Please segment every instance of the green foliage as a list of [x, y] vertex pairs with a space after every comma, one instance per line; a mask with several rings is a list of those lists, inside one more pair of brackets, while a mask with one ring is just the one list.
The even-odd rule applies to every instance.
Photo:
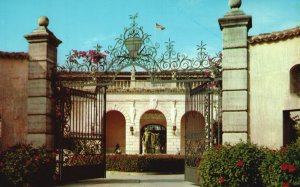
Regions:
[[202, 186], [224, 186], [237, 187], [258, 186], [262, 186], [261, 178], [259, 174], [259, 167], [261, 163], [265, 156], [265, 150], [257, 147], [256, 145], [248, 143], [244, 143], [240, 142], [234, 146], [228, 145], [221, 146], [217, 146], [206, 151], [201, 161], [199, 166], [200, 184]]
[[261, 174], [263, 182], [265, 186], [277, 187], [286, 186], [284, 187], [291, 186], [300, 186], [300, 138], [298, 138], [297, 142], [285, 147], [283, 147], [279, 150], [270, 150], [267, 152], [266, 159], [262, 163], [260, 169]]
[[184, 158], [183, 156], [175, 155], [107, 155], [106, 160], [106, 164], [107, 170], [115, 171], [136, 172], [164, 172], [183, 173], [184, 169]]
[[34, 148], [30, 145], [18, 144], [5, 151], [0, 154], [0, 186], [15, 186], [19, 187], [26, 186], [46, 186], [51, 184], [55, 170], [55, 152], [51, 153], [47, 151], [45, 147]]
[[102, 163], [103, 161], [102, 156], [100, 155], [85, 155], [75, 154], [71, 156], [68, 156], [67, 160], [66, 158], [64, 164], [66, 166], [81, 166], [94, 165], [98, 165]]

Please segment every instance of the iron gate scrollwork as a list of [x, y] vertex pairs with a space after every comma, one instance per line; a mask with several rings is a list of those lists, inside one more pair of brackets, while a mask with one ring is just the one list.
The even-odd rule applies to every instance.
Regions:
[[[105, 176], [105, 119], [106, 97], [106, 86], [113, 86], [117, 78], [118, 73], [131, 66], [137, 66], [146, 71], [150, 75], [145, 79], [153, 84], [170, 83], [183, 84], [187, 85], [185, 127], [185, 147], [186, 167], [195, 168], [198, 164], [204, 151], [212, 145], [221, 143], [221, 126], [220, 122], [221, 116], [221, 70], [222, 54], [218, 53], [214, 56], [210, 56], [206, 50], [206, 45], [202, 42], [198, 45], [196, 58], [189, 58], [186, 54], [177, 53], [174, 48], [174, 42], [170, 40], [166, 43], [166, 50], [159, 58], [157, 50], [159, 46], [156, 42], [154, 45], [150, 39], [150, 35], [144, 32], [142, 27], [137, 24], [135, 20], [137, 15], [131, 16], [132, 23], [116, 41], [116, 44], [112, 47], [108, 47], [108, 53], [102, 54], [98, 45], [95, 50], [91, 50], [87, 52], [73, 50], [69, 56], [66, 64], [58, 69], [59, 76], [62, 80], [69, 81], [70, 85], [80, 83], [80, 88], [68, 87], [60, 86], [56, 99], [57, 103], [57, 121], [59, 125], [58, 134], [60, 138], [58, 144], [60, 158], [59, 163], [60, 176], [64, 179], [64, 170], [70, 166], [73, 160], [76, 160], [75, 167], [83, 163], [82, 166], [94, 166], [98, 165], [84, 160], [84, 156], [89, 156], [99, 158], [99, 167], [104, 167], [102, 176]], [[88, 91], [81, 88], [97, 86], [94, 92]], [[185, 176], [192, 176], [186, 169]], [[84, 105], [84, 101], [91, 104]], [[90, 57], [85, 55], [90, 53]], [[78, 177], [75, 179], [82, 179]]]
[[199, 82], [195, 85], [188, 84], [186, 98], [186, 105], [185, 128], [185, 176], [186, 180], [191, 181], [197, 183], [196, 170], [200, 162], [202, 157], [205, 150], [210, 147], [217, 144], [221, 144], [221, 80], [213, 81]]
[[58, 150], [58, 161], [57, 170], [60, 181], [65, 181], [76, 180], [100, 177], [105, 177], [105, 123], [106, 91], [106, 87], [96, 87], [92, 90], [77, 89], [63, 86], [57, 87], [56, 100], [56, 122], [58, 126], [57, 131], [57, 139], [56, 146]]

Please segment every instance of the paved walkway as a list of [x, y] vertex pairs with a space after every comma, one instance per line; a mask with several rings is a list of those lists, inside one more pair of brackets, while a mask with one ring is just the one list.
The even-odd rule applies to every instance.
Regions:
[[191, 186], [195, 187], [196, 185], [193, 184], [184, 180], [184, 175], [182, 174], [164, 174], [136, 173], [114, 172], [107, 172], [107, 177], [104, 179], [95, 179], [89, 180], [79, 181], [76, 183], [60, 185], [60, 187], [116, 187], [120, 186], [125, 187], [137, 187], [135, 186], [150, 187], [191, 187]]

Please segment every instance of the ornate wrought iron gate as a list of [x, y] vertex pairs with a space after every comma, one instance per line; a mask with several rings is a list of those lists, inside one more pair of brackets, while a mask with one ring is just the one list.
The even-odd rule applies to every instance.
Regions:
[[[125, 32], [120, 37], [116, 39], [116, 44], [108, 48], [109, 53], [102, 54], [98, 45], [96, 46], [96, 50], [84, 51], [79, 51], [73, 50], [68, 57], [65, 65], [61, 67], [61, 77], [67, 79], [72, 79], [72, 74], [78, 74], [80, 81], [87, 85], [94, 81], [97, 82], [93, 85], [112, 85], [112, 83], [120, 72], [130, 66], [136, 66], [145, 70], [150, 76], [148, 80], [154, 83], [189, 83], [186, 101], [186, 113], [187, 111], [185, 126], [185, 144], [186, 166], [185, 176], [192, 178], [196, 175], [187, 169], [194, 169], [197, 165], [205, 149], [216, 142], [220, 144], [220, 103], [221, 99], [220, 88], [222, 54], [219, 53], [214, 56], [210, 56], [206, 51], [205, 45], [202, 41], [197, 47], [198, 52], [196, 56], [190, 59], [186, 54], [177, 53], [174, 49], [174, 42], [170, 40], [166, 43], [166, 51], [162, 53], [160, 57], [157, 56], [158, 52], [159, 44], [153, 44], [150, 39], [150, 35], [144, 32], [142, 28], [136, 22], [137, 15], [131, 16], [132, 23], [129, 28], [125, 28]], [[59, 125], [58, 133], [60, 138], [58, 143], [60, 156], [59, 167], [60, 176], [62, 179], [67, 178], [67, 170], [72, 160], [78, 160], [74, 166], [80, 165], [88, 167], [99, 165], [99, 169], [102, 168], [104, 173], [98, 175], [105, 176], [105, 99], [106, 87], [98, 87], [94, 93], [81, 90], [77, 90], [69, 88], [61, 87], [57, 98], [58, 104], [58, 114], [57, 118]], [[91, 156], [100, 158], [99, 163], [88, 164], [81, 156]], [[216, 138], [214, 124], [217, 124], [218, 139]], [[81, 177], [73, 176], [77, 179], [90, 177], [85, 175]], [[83, 79], [85, 76], [93, 78], [87, 81]], [[199, 86], [192, 86], [195, 82]], [[89, 149], [95, 145], [96, 149]], [[73, 150], [69, 153], [65, 149]], [[84, 104], [83, 100], [87, 103], [93, 104]], [[85, 114], [86, 110], [90, 116]], [[91, 170], [85, 173], [89, 174]], [[186, 180], [192, 180], [187, 177]], [[76, 174], [72, 171], [72, 175]]]
[[58, 151], [58, 165], [57, 170], [60, 182], [66, 181], [92, 178], [105, 177], [105, 126], [106, 104], [106, 87], [94, 87], [93, 90], [76, 89], [62, 86], [57, 88], [56, 99], [56, 120], [58, 125], [57, 132], [57, 140], [56, 144]]
[[210, 81], [208, 82], [198, 82], [199, 85], [193, 88], [192, 88], [191, 84], [188, 85], [186, 97], [186, 105], [185, 128], [185, 180], [191, 181], [197, 183], [197, 178], [196, 171], [202, 156], [204, 152], [207, 148], [216, 144], [221, 144], [221, 115], [221, 99], [220, 82]]

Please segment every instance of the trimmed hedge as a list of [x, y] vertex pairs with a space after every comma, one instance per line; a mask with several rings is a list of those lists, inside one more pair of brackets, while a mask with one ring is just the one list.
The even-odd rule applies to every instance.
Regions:
[[135, 172], [162, 172], [183, 173], [184, 171], [184, 156], [176, 155], [107, 155], [106, 158], [106, 166], [107, 170], [112, 171]]

